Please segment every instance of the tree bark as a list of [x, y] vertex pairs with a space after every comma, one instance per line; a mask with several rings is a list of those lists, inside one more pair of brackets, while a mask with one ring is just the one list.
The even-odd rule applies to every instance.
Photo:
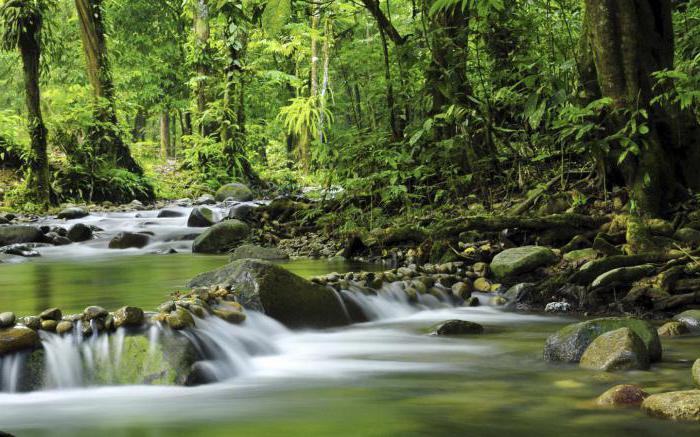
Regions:
[[379, 30], [382, 47], [384, 62], [386, 89], [386, 94], [387, 106], [389, 114], [390, 129], [392, 133], [392, 141], [398, 141], [403, 137], [403, 133], [399, 127], [394, 96], [393, 86], [391, 74], [391, 68], [387, 40], [383, 29], [380, 26]]
[[395, 45], [400, 46], [406, 43], [406, 38], [400, 35], [398, 31], [380, 8], [379, 0], [362, 0], [362, 2], [366, 8], [376, 20], [378, 25]]
[[[196, 88], [197, 110], [201, 118], [206, 111], [208, 101], [206, 80], [209, 73], [209, 69], [207, 63], [207, 57], [210, 50], [209, 43], [210, 36], [209, 9], [208, 0], [197, 0], [194, 18], [194, 29], [196, 40], [196, 45], [195, 49], [197, 52], [195, 57], [197, 60], [196, 64], [197, 80]], [[207, 136], [212, 133], [215, 128], [211, 123], [202, 120], [199, 128], [201, 136]]]
[[161, 158], [165, 160], [170, 157], [170, 117], [167, 109], [162, 109], [160, 117], [160, 150]]

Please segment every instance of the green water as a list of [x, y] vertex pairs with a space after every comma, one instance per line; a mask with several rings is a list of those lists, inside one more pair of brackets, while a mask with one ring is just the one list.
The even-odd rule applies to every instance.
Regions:
[[[168, 298], [169, 293], [182, 288], [188, 280], [198, 274], [224, 265], [227, 261], [226, 256], [200, 256], [189, 254], [151, 255], [104, 257], [94, 259], [84, 258], [68, 261], [38, 259], [18, 264], [0, 264], [0, 312], [12, 311], [19, 315], [36, 314], [50, 307], [60, 307], [65, 313], [80, 312], [88, 305], [97, 305], [113, 310], [125, 305], [139, 306], [145, 309], [153, 309]], [[283, 263], [286, 268], [304, 277], [308, 277], [334, 271], [344, 272], [369, 266], [338, 262], [332, 263], [325, 261], [301, 259]]]

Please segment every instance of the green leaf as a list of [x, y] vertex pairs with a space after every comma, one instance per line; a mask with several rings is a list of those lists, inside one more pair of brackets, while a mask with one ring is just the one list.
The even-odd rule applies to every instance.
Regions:
[[264, 10], [261, 18], [263, 29], [268, 35], [275, 36], [279, 33], [291, 15], [291, 0], [269, 0]]

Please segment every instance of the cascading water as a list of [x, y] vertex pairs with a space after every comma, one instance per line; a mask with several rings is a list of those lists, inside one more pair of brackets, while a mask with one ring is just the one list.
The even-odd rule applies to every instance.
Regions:
[[22, 370], [24, 362], [27, 359], [24, 353], [18, 353], [0, 358], [0, 391], [12, 393], [17, 392], [22, 375]]

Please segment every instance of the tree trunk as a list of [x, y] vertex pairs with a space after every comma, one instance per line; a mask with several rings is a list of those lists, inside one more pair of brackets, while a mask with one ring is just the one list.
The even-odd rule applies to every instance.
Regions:
[[[196, 40], [195, 50], [197, 51], [196, 56], [197, 61], [196, 64], [197, 79], [196, 88], [197, 108], [200, 118], [206, 112], [208, 102], [206, 80], [209, 73], [209, 69], [206, 61], [209, 50], [210, 29], [209, 16], [209, 9], [208, 0], [197, 0], [194, 21], [194, 28]], [[208, 136], [214, 129], [212, 124], [203, 120], [199, 127], [201, 136]]]
[[[658, 91], [653, 88], [652, 72], [673, 67], [674, 45], [670, 0], [586, 0], [586, 9], [588, 16], [588, 35], [594, 58], [598, 81], [602, 95], [611, 98], [616, 109], [626, 111], [616, 115], [612, 128], [619, 129], [632, 117], [637, 117], [641, 122], [645, 121], [641, 110], [648, 113], [648, 133], [638, 132], [633, 139], [641, 146], [638, 154], [628, 153], [621, 167], [625, 181], [640, 213], [654, 216], [662, 213], [669, 202], [674, 200], [681, 187], [697, 189], [700, 185], [700, 177], [695, 167], [700, 157], [696, 123], [684, 124], [685, 118], [678, 109], [669, 104], [662, 107], [657, 104], [652, 105], [651, 101]], [[696, 131], [688, 137], [688, 126]]]
[[319, 103], [320, 107], [319, 122], [319, 142], [322, 143], [325, 141], [324, 135], [326, 94], [330, 84], [329, 68], [330, 66], [330, 40], [332, 37], [332, 30], [330, 21], [327, 17], [324, 28], [323, 57], [323, 72]]
[[147, 113], [144, 108], [139, 107], [136, 114], [132, 131], [132, 141], [134, 142], [145, 141], [145, 129], [147, 121]]
[[160, 150], [161, 158], [165, 160], [170, 157], [170, 118], [167, 109], [162, 109], [160, 117]]
[[114, 90], [107, 50], [103, 13], [102, 0], [75, 0], [79, 18], [81, 38], [85, 55], [88, 79], [91, 85], [96, 102], [96, 118], [99, 124], [93, 128], [89, 136], [97, 154], [111, 160], [116, 165], [127, 169], [138, 174], [143, 174], [141, 167], [134, 160], [127, 146], [122, 140], [117, 125]]
[[400, 130], [396, 113], [394, 94], [391, 74], [391, 70], [387, 40], [383, 29], [379, 27], [380, 38], [382, 46], [385, 73], [387, 106], [389, 114], [389, 119], [390, 129], [392, 133], [392, 141], [398, 141], [403, 137], [403, 133]]
[[26, 99], [28, 114], [29, 130], [31, 141], [31, 156], [29, 160], [29, 171], [27, 183], [27, 187], [32, 198], [45, 208], [49, 206], [50, 198], [49, 169], [48, 165], [46, 131], [41, 112], [40, 103], [39, 69], [41, 54], [41, 49], [37, 41], [37, 36], [34, 32], [39, 30], [27, 29], [21, 33], [19, 44], [23, 64]]
[[378, 0], [361, 0], [365, 7], [372, 15], [375, 19], [378, 25], [395, 45], [399, 46], [405, 44], [407, 38], [402, 37], [381, 9]]

